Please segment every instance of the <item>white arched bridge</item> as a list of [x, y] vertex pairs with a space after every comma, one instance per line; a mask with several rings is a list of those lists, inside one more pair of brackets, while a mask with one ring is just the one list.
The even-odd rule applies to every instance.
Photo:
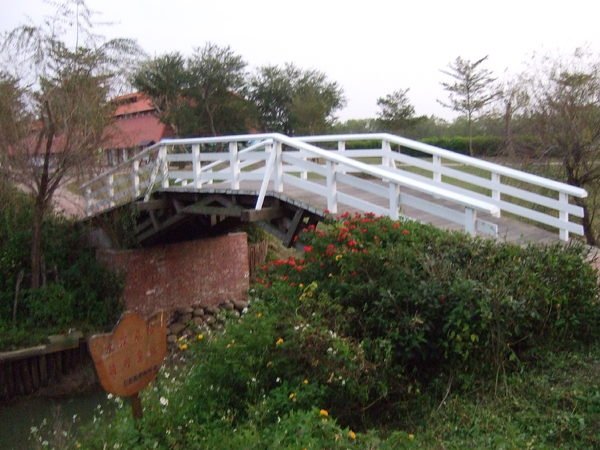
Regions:
[[177, 229], [184, 234], [191, 224], [213, 227], [233, 219], [261, 223], [277, 233], [289, 246], [301, 228], [320, 219], [326, 211], [334, 214], [349, 211], [370, 212], [395, 218], [406, 217], [449, 229], [461, 229], [472, 235], [485, 235], [516, 242], [568, 241], [571, 234], [584, 235], [580, 220], [584, 210], [576, 202], [588, 194], [583, 189], [521, 171], [390, 134], [361, 134], [290, 137], [276, 133], [201, 138], [164, 140], [146, 149], [134, 157], [84, 184], [87, 215], [95, 217], [128, 204], [134, 204], [137, 210], [137, 235], [140, 242], [149, 241]]

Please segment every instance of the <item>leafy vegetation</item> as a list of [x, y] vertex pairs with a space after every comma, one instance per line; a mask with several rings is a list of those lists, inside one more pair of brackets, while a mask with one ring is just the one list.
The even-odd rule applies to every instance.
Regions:
[[579, 246], [520, 247], [470, 238], [464, 234], [439, 231], [432, 227], [369, 216], [347, 216], [304, 233], [305, 255], [270, 261], [253, 290], [251, 307], [241, 318], [231, 317], [223, 332], [197, 334], [183, 355], [187, 363], [164, 369], [152, 388], [144, 394], [145, 417], [134, 425], [127, 409], [120, 408], [111, 423], [96, 422], [76, 444], [87, 449], [121, 446], [125, 448], [369, 448], [560, 447], [595, 448], [600, 442], [596, 432], [600, 415], [598, 372], [600, 315], [598, 306], [597, 275], [584, 259], [585, 251]]
[[32, 231], [30, 225], [32, 212], [31, 207], [32, 199], [2, 183], [0, 187], [0, 200], [5, 207], [0, 211], [0, 271], [3, 275], [0, 279], [0, 349], [5, 350], [42, 342], [48, 334], [60, 333], [75, 327], [85, 330], [100, 329], [113, 325], [120, 313], [120, 297], [122, 284], [117, 276], [105, 269], [96, 262], [93, 251], [85, 248], [82, 231], [77, 229], [63, 218], [50, 216], [43, 222], [43, 262], [42, 285], [35, 289], [28, 287], [27, 279], [30, 275], [27, 270]]

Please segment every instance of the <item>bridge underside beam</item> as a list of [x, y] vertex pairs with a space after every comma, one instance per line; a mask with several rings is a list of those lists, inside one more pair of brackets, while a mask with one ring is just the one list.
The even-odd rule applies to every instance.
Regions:
[[281, 196], [267, 196], [261, 210], [255, 210], [256, 194], [227, 191], [197, 192], [182, 192], [165, 190], [154, 193], [152, 198], [146, 201], [139, 200], [135, 203], [136, 211], [136, 228], [135, 233], [137, 242], [142, 245], [150, 245], [163, 242], [168, 242], [224, 233], [238, 228], [246, 223], [255, 223], [276, 236], [288, 247], [297, 243], [300, 232], [309, 225], [316, 225], [322, 218], [322, 213], [308, 206]]

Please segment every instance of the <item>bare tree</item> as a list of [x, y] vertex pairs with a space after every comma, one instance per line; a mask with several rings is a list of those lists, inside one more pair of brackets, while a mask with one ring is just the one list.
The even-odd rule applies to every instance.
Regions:
[[[106, 130], [112, 115], [112, 105], [108, 98], [120, 61], [125, 61], [124, 55], [130, 55], [138, 49], [133, 41], [120, 39], [103, 42], [97, 46], [91, 39], [91, 33], [84, 33], [89, 17], [89, 11], [81, 0], [75, 0], [60, 6], [58, 16], [40, 26], [25, 25], [6, 34], [2, 48], [6, 61], [19, 61], [19, 66], [4, 64], [0, 71], [0, 175], [28, 188], [34, 198], [31, 252], [31, 288], [40, 287], [42, 252], [42, 223], [51, 206], [53, 196], [59, 187], [74, 177], [87, 172], [99, 161], [99, 152], [107, 135]], [[75, 6], [77, 29], [74, 46], [69, 47], [58, 32], [65, 14], [72, 12], [68, 5]]]
[[473, 120], [476, 114], [480, 112], [497, 96], [497, 92], [492, 89], [495, 79], [492, 75], [491, 71], [480, 66], [487, 60], [488, 55], [474, 62], [457, 57], [456, 60], [450, 63], [447, 70], [442, 70], [442, 72], [453, 79], [453, 81], [441, 83], [445, 90], [448, 91], [449, 98], [448, 102], [437, 100], [443, 106], [466, 115], [468, 127], [469, 147], [469, 152], [471, 156], [473, 155], [472, 144], [472, 130]]
[[504, 152], [515, 164], [518, 160], [517, 151], [517, 144], [515, 141], [515, 119], [520, 117], [524, 112], [529, 100], [529, 95], [522, 77], [518, 77], [514, 79], [510, 79], [500, 84], [497, 89], [498, 95], [497, 114], [501, 118], [503, 127], [504, 147]]
[[585, 199], [575, 198], [575, 202], [585, 210], [582, 223], [587, 244], [596, 245], [598, 241], [598, 232], [596, 224], [596, 213], [600, 204], [600, 65], [598, 58], [578, 49], [572, 58], [567, 60], [555, 59], [546, 59], [547, 67], [533, 76], [529, 83], [529, 94], [531, 98], [527, 113], [531, 126], [531, 135], [536, 138], [539, 159], [551, 164], [550, 168], [561, 170], [564, 178], [568, 183], [588, 190], [589, 197]]

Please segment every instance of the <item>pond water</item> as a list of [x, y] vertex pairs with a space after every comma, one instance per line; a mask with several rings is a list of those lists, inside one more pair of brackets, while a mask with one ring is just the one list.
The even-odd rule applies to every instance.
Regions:
[[[32, 427], [43, 428], [44, 433], [51, 433], [54, 428], [77, 433], [77, 427], [82, 423], [86, 423], [91, 420], [98, 405], [102, 407], [105, 412], [114, 409], [114, 402], [110, 402], [102, 389], [99, 385], [86, 393], [66, 398], [51, 398], [35, 397], [19, 400], [6, 405], [0, 405], [0, 450], [26, 450], [37, 447], [29, 440]], [[40, 426], [45, 418], [46, 426]], [[73, 418], [76, 414], [75, 424]]]

